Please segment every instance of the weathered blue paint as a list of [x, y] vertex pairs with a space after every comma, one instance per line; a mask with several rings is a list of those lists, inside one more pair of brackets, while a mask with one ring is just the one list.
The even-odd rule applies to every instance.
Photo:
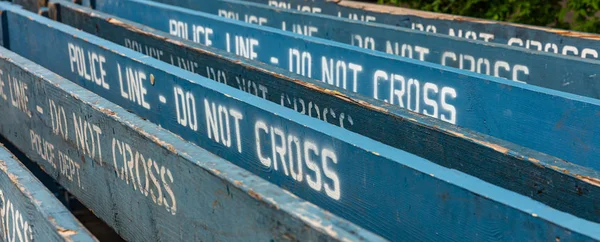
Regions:
[[[0, 4], [6, 17], [5, 25], [8, 29], [9, 46], [62, 75], [77, 82], [133, 112], [228, 160], [333, 213], [353, 221], [387, 238], [402, 239], [480, 239], [484, 240], [503, 239], [549, 239], [598, 240], [600, 225], [551, 208], [529, 198], [495, 186], [458, 171], [440, 166], [427, 160], [309, 117], [254, 96], [153, 59], [117, 45], [6, 4]], [[104, 83], [87, 81], [78, 75], [77, 64], [71, 68], [70, 63], [44, 60], [41, 56], [52, 56], [57, 60], [69, 60], [67, 42], [84, 55], [98, 56], [97, 67], [105, 71]], [[145, 88], [146, 107], [121, 96], [119, 80], [129, 71], [131, 79], [141, 76], [148, 77], [137, 83]], [[197, 122], [186, 127], [177, 115], [176, 95], [182, 94], [189, 103], [190, 117]], [[186, 199], [205, 188], [181, 190], [194, 182], [184, 179], [197, 174], [178, 172], [173, 181], [183, 180], [178, 194]], [[132, 134], [117, 129], [111, 132], [117, 124], [103, 121], [94, 123], [102, 126], [105, 134], [123, 134], [126, 138]], [[138, 140], [131, 140], [126, 143], [142, 146], [139, 150], [153, 152], [154, 148]], [[290, 159], [279, 155], [288, 149], [280, 148], [287, 143], [294, 162], [281, 162]], [[164, 164], [168, 169], [180, 169], [185, 164], [171, 161]], [[43, 41], [26, 41], [34, 35], [44, 36]], [[143, 126], [135, 125], [139, 131], [148, 132], [149, 125]], [[105, 167], [110, 166], [111, 158], [101, 163]], [[183, 142], [168, 147], [179, 149]], [[177, 214], [192, 215], [178, 209]], [[179, 138], [171, 135], [168, 143]], [[95, 100], [83, 101], [93, 106]], [[126, 111], [119, 111], [115, 116], [121, 116]], [[139, 207], [134, 202], [125, 206]], [[196, 203], [189, 200], [177, 204]], [[103, 147], [112, 147], [107, 140]], [[224, 131], [215, 134], [210, 129]], [[107, 84], [110, 88], [105, 90], [102, 84]], [[45, 96], [33, 93], [36, 98]], [[163, 212], [173, 212], [161, 207]], [[84, 117], [87, 112], [80, 111]], [[190, 154], [182, 151], [180, 155]]]
[[[17, 82], [22, 87], [16, 96], [5, 88], [7, 99], [0, 99], [0, 110], [3, 114], [0, 124], [0, 133], [39, 165], [128, 241], [272, 241], [287, 240], [312, 241], [382, 241], [379, 237], [290, 194], [229, 162], [184, 141], [178, 137], [130, 113], [124, 109], [29, 61], [2, 48], [0, 52], [0, 66], [4, 88]], [[27, 101], [15, 107], [10, 100], [27, 97]], [[46, 200], [42, 200], [42, 205], [47, 207]], [[60, 216], [67, 217], [66, 212]]]
[[[0, 239], [6, 241], [97, 241], [94, 237], [28, 169], [0, 144]], [[26, 74], [22, 71], [8, 66], [3, 62], [0, 67], [3, 71], [2, 78], [8, 76], [19, 78]], [[0, 101], [5, 103], [9, 101], [2, 96]]]
[[[9, 1], [19, 5], [23, 6], [24, 9], [34, 12], [36, 12], [42, 7], [46, 5], [48, 0], [2, 0], [5, 1]], [[90, 6], [90, 4], [86, 2], [86, 6]]]
[[[211, 45], [217, 48], [235, 50], [236, 36], [240, 36], [246, 40], [255, 39], [260, 43], [253, 47], [257, 55], [254, 59], [269, 63], [271, 57], [276, 57], [280, 66], [288, 66], [291, 50], [296, 49], [300, 55], [309, 56], [318, 64], [312, 66], [312, 77], [321, 78], [325, 72], [319, 60], [331, 58], [343, 62], [349, 67], [351, 63], [361, 66], [362, 71], [355, 73], [348, 68], [347, 78], [356, 77], [356, 81], [347, 81], [347, 89], [369, 96], [377, 97], [386, 101], [393, 97], [393, 104], [399, 105], [398, 96], [403, 96], [402, 103], [412, 110], [431, 115], [467, 128], [540, 151], [583, 166], [600, 169], [600, 163], [596, 159], [600, 153], [600, 136], [596, 133], [588, 130], [600, 130], [600, 123], [596, 122], [596, 110], [600, 103], [597, 99], [586, 98], [493, 77], [489, 77], [456, 69], [366, 50], [325, 40], [303, 36], [279, 30], [267, 28], [163, 4], [139, 0], [96, 0], [97, 9], [165, 31], [170, 31], [170, 20], [177, 21], [185, 29], [180, 32], [192, 35], [192, 26], [201, 26], [212, 29]], [[594, 92], [594, 83], [585, 83], [587, 91]], [[326, 61], [330, 67], [335, 65], [336, 61]], [[571, 115], [577, 109], [578, 115]], [[338, 86], [345, 87], [341, 81]], [[335, 73], [335, 68], [328, 73]], [[394, 93], [390, 91], [393, 84]], [[403, 90], [406, 94], [400, 95]]]
[[[587, 89], [591, 86], [600, 85], [600, 61], [552, 54], [481, 41], [467, 40], [461, 38], [412, 30], [385, 25], [344, 19], [295, 11], [284, 10], [259, 4], [231, 0], [200, 2], [193, 0], [153, 0], [159, 2], [176, 5], [217, 15], [280, 29], [331, 40], [388, 53], [408, 57], [425, 61], [526, 83], [572, 93], [581, 93], [578, 89]], [[594, 92], [591, 97], [598, 97], [598, 92]]]
[[331, 1], [327, 0], [244, 0], [247, 1], [261, 3], [282, 8], [311, 12], [369, 22], [375, 22], [417, 30], [437, 33], [464, 38], [515, 46], [534, 50], [593, 59], [598, 59], [600, 50], [600, 35], [595, 34], [556, 29], [480, 19], [444, 14], [413, 10], [410, 9], [344, 0]]
[[[281, 74], [284, 70], [240, 57], [230, 53], [178, 38], [130, 21], [63, 1], [58, 1], [49, 5], [52, 18], [110, 41], [118, 43], [171, 64], [172, 57], [187, 61], [172, 63], [186, 69], [182, 63], [193, 63], [194, 72], [268, 100], [381, 142], [427, 159], [438, 164], [467, 173], [494, 184], [533, 198], [558, 209], [598, 223], [600, 216], [600, 186], [591, 181], [600, 180], [600, 174], [543, 154], [488, 136], [457, 127], [438, 120], [413, 113], [399, 107], [375, 100], [293, 73]], [[311, 107], [310, 113], [306, 109], [307, 105]], [[485, 170], [480, 165], [485, 163]]]
[[[442, 77], [426, 77], [416, 71], [405, 70], [411, 65], [416, 65], [420, 62], [396, 56], [374, 53], [367, 50], [320, 39], [233, 21], [227, 21], [210, 14], [188, 10], [184, 8], [143, 0], [96, 0], [97, 10], [144, 24], [162, 31], [203, 44], [212, 46], [280, 67], [286, 68], [291, 71], [370, 96], [385, 100], [392, 98], [398, 99], [389, 89], [391, 84], [378, 74], [378, 70], [384, 71], [388, 80], [392, 74], [399, 74], [407, 81], [414, 78], [422, 82], [438, 83], [433, 80], [452, 79], [451, 74], [441, 74]], [[600, 98], [600, 84], [596, 78], [595, 61], [581, 61], [589, 64], [588, 69], [577, 69], [573, 72], [558, 66], [551, 66], [560, 70], [554, 73], [565, 78], [557, 78], [541, 76], [530, 80], [524, 78], [525, 71], [523, 66], [532, 61], [509, 64], [490, 60], [490, 73], [498, 72], [502, 76], [511, 77], [516, 75], [516, 79], [540, 86], [594, 98]], [[428, 56], [437, 56], [435, 63], [442, 63], [444, 47], [434, 51], [427, 48], [413, 49], [413, 57], [424, 59]], [[332, 32], [328, 38], [328, 32], [324, 32], [325, 38], [346, 39], [350, 35], [336, 32], [347, 32], [349, 28], [362, 29], [347, 21], [345, 26]], [[237, 36], [256, 40], [255, 44], [247, 43], [248, 48], [257, 53], [245, 53], [237, 48]], [[485, 77], [435, 65], [426, 65], [450, 72], [455, 72], [480, 79]], [[497, 53], [490, 55], [500, 59], [504, 54], [514, 60], [523, 59], [519, 54]], [[433, 38], [418, 38], [417, 43], [432, 42]], [[461, 51], [469, 48], [468, 42], [459, 42]], [[398, 32], [388, 29], [382, 36], [392, 36]], [[468, 52], [474, 56], [478, 56], [486, 50], [476, 49], [476, 52]], [[278, 18], [273, 25], [278, 26], [287, 18]], [[274, 7], [262, 13], [273, 13], [277, 11]], [[232, 7], [235, 2], [221, 2]], [[397, 62], [396, 65], [388, 66], [388, 62]], [[329, 27], [330, 21], [318, 20], [326, 23]], [[421, 101], [421, 108], [428, 106]], [[447, 44], [434, 43], [440, 47]], [[146, 11], [135, 11], [139, 7]], [[408, 106], [407, 100], [403, 100], [404, 105]], [[278, 61], [271, 61], [274, 56]], [[425, 113], [420, 108], [417, 112]], [[461, 56], [456, 55], [458, 62]], [[515, 68], [514, 64], [522, 64]], [[398, 39], [407, 39], [405, 36]], [[576, 74], [578, 70], [583, 73]], [[375, 84], [375, 79], [380, 80]], [[393, 103], [399, 103], [397, 99]], [[576, 58], [565, 58], [571, 60]]]

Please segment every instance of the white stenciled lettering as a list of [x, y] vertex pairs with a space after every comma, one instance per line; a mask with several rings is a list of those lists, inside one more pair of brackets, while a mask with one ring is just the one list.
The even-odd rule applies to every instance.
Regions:
[[0, 97], [5, 100], [7, 100], [8, 99], [5, 91], [5, 84], [6, 86], [4, 79], [4, 74], [3, 70], [0, 69]]
[[291, 97], [287, 94], [281, 93], [280, 105], [293, 109], [298, 112], [333, 124], [339, 126], [343, 128], [352, 126], [354, 123], [352, 117], [341, 111], [336, 111], [330, 107], [325, 107], [319, 108], [319, 105], [312, 101], [307, 101], [300, 97]]
[[338, 158], [335, 151], [331, 149], [320, 147], [315, 143], [308, 140], [304, 140], [299, 136], [291, 133], [287, 133], [282, 129], [268, 124], [262, 121], [256, 121], [254, 127], [254, 132], [256, 144], [256, 150], [260, 163], [264, 166], [280, 172], [286, 176], [291, 176], [295, 181], [300, 182], [306, 181], [309, 187], [315, 191], [320, 192], [324, 190], [325, 194], [331, 198], [337, 200], [341, 199], [341, 182], [335, 170], [335, 165], [339, 163]]
[[13, 76], [7, 74], [8, 81], [9, 85], [11, 105], [24, 113], [31, 118], [32, 116], [31, 112], [29, 108], [28, 87], [27, 83], [17, 79]]
[[[235, 54], [249, 59], [254, 59], [258, 58], [258, 54], [256, 51], [257, 47], [259, 47], [259, 42], [257, 39], [235, 35], [233, 37]], [[231, 47], [230, 40], [231, 42], [230, 34], [226, 33], [227, 52], [231, 52]]]
[[374, 75], [373, 82], [373, 98], [380, 99], [391, 104], [396, 104], [404, 108], [436, 118], [442, 119], [444, 121], [456, 124], [456, 108], [447, 102], [453, 100], [457, 97], [455, 89], [450, 87], [440, 87], [433, 83], [421, 81], [413, 78], [406, 78], [400, 74], [388, 73], [382, 70], [377, 70]]
[[32, 146], [32, 150], [38, 155], [45, 161], [49, 163], [52, 167], [56, 169], [57, 168], [57, 164], [55, 158], [55, 148], [53, 144], [43, 138], [33, 130], [30, 129], [30, 138]]
[[171, 187], [175, 181], [171, 171], [166, 167], [161, 165], [155, 160], [132, 147], [129, 143], [113, 138], [112, 143], [112, 150], [113, 164], [117, 174], [117, 177], [131, 186], [133, 190], [138, 191], [145, 197], [150, 197], [155, 204], [162, 207], [173, 215], [176, 215], [177, 209], [177, 200], [174, 192]]
[[[318, 28], [313, 26], [297, 24], [292, 24], [292, 32], [302, 35], [308, 36], [312, 36], [316, 33], [318, 33]], [[283, 30], [286, 30], [284, 24]]]
[[119, 78], [120, 92], [122, 97], [128, 99], [133, 102], [138, 104], [146, 109], [150, 109], [150, 105], [146, 102], [146, 98], [147, 90], [144, 86], [147, 76], [143, 71], [139, 70], [135, 70], [127, 66], [122, 71], [121, 64], [117, 63], [118, 74]]
[[595, 49], [587, 48], [579, 48], [575, 46], [567, 45], [559, 45], [555, 43], [545, 43], [538, 41], [530, 39], [524, 39], [513, 37], [508, 40], [507, 44], [512, 46], [516, 46], [523, 47], [528, 49], [547, 52], [565, 55], [572, 56], [578, 56], [582, 58], [590, 58], [594, 59], [598, 58], [598, 53]]
[[189, 40], [188, 36], [188, 24], [184, 22], [176, 20], [170, 19], [169, 22], [169, 34], [183, 38]]
[[202, 26], [193, 25], [192, 28], [193, 35], [193, 39], [192, 40], [197, 43], [203, 44], [207, 46], [211, 46], [213, 42], [212, 41], [213, 36], [214, 32], [212, 28], [210, 28]]
[[351, 44], [362, 48], [368, 49], [375, 50], [375, 40], [371, 37], [367, 36], [363, 37], [363, 36], [357, 34], [353, 34], [351, 38]]
[[[205, 98], [204, 101], [204, 105], [206, 118], [207, 134], [209, 138], [229, 148], [235, 142], [238, 153], [242, 153], [242, 148], [241, 143], [242, 139], [240, 129], [240, 122], [243, 118], [242, 113], [233, 108], [229, 108], [223, 105], [217, 104], [215, 102], [211, 102]], [[231, 134], [233, 129], [234, 135]], [[231, 140], [235, 138], [235, 141]]]
[[430, 49], [428, 48], [416, 45], [415, 46], [406, 44], [401, 44], [397, 42], [386, 41], [386, 53], [391, 54], [397, 55], [410, 58], [414, 58], [422, 61], [426, 61], [426, 56], [430, 53]]
[[[321, 13], [321, 8], [308, 6], [309, 5], [302, 5], [298, 4], [294, 9], [298, 10], [298, 11], [314, 13]], [[284, 1], [269, 0], [268, 5], [286, 9], [292, 9], [292, 7], [291, 3], [288, 3]]]
[[227, 77], [227, 73], [224, 71], [223, 70], [212, 67], [207, 66], [206, 69], [206, 74], [205, 76], [211, 79], [224, 84], [228, 84]]
[[0, 188], [0, 227], [1, 231], [0, 236], [4, 241], [13, 242], [26, 242], [33, 241], [33, 225], [22, 216], [28, 213], [23, 213], [10, 198], [6, 197], [7, 196], [4, 191]]
[[427, 48], [419, 46], [415, 46], [414, 50], [419, 54], [419, 60], [424, 61], [425, 61], [425, 56], [429, 54], [430, 52], [429, 48]]
[[68, 122], [65, 110], [63, 106], [58, 104], [53, 100], [49, 98], [49, 109], [51, 120], [52, 128], [52, 132], [56, 135], [62, 136], [64, 140], [68, 140], [68, 127], [67, 122]]
[[[244, 14], [243, 21], [253, 24], [262, 25], [266, 24], [268, 22], [267, 18], [253, 15]], [[216, 12], [218, 12], [218, 16], [238, 20], [242, 20], [239, 13], [232, 11], [228, 10], [220, 9]]]
[[126, 38], [124, 39], [125, 45], [125, 47], [129, 48], [136, 51], [149, 56], [160, 60], [164, 54], [162, 50], [142, 44], [136, 41]]
[[195, 98], [192, 93], [188, 91], [184, 91], [181, 87], [174, 87], [174, 95], [175, 99], [177, 120], [178, 124], [183, 126], [188, 127], [194, 131], [197, 131], [198, 129], [197, 115]]
[[527, 66], [519, 64], [511, 64], [502, 60], [490, 60], [485, 58], [475, 57], [470, 55], [453, 53], [455, 52], [446, 51], [442, 55], [441, 64], [445, 66], [450, 66], [483, 74], [490, 75], [520, 82], [529, 75], [529, 69]]
[[413, 58], [413, 55], [412, 46], [407, 44], [400, 44], [397, 42], [392, 43], [391, 41], [386, 41], [386, 53], [391, 54], [399, 55], [404, 57]]
[[268, 88], [265, 86], [261, 84], [254, 81], [239, 77], [236, 76], [235, 78], [238, 85], [238, 88], [243, 91], [265, 99], [267, 98], [266, 96], [268, 92]]
[[289, 71], [311, 78], [312, 74], [312, 55], [308, 52], [292, 48], [293, 49], [289, 49]]
[[212, 41], [211, 39], [213, 35], [214, 31], [210, 28], [205, 28], [207, 27], [193, 25], [192, 28], [193, 34], [194, 32], [193, 38], [194, 36], [193, 41], [207, 46], [211, 46], [212, 45]]
[[84, 188], [81, 183], [80, 172], [80, 165], [76, 162], [70, 157], [66, 154], [59, 150], [58, 152], [59, 170], [61, 176], [66, 177], [70, 182], [76, 186], [81, 189], [85, 189]]
[[412, 23], [411, 26], [412, 29], [415, 30], [424, 31], [434, 33], [438, 32], [436, 26], [432, 25], [424, 25], [420, 23]]
[[483, 32], [479, 33], [472, 31], [465, 31], [461, 29], [459, 29], [449, 28], [449, 32], [448, 35], [457, 37], [462, 38], [476, 40], [482, 40], [486, 42], [490, 42], [489, 41], [494, 39], [494, 35], [492, 34]]
[[71, 43], [68, 43], [68, 51], [69, 55], [71, 72], [74, 73], [88, 81], [91, 81], [98, 85], [107, 90], [111, 88], [105, 79], [107, 74], [104, 67], [106, 60], [104, 56], [95, 52], [91, 51], [86, 51], [81, 47]]
[[195, 25], [193, 23], [191, 31], [192, 35], [192, 39], [189, 38], [188, 23], [181, 21], [173, 19], [169, 19], [169, 34], [185, 39], [194, 41], [194, 42], [202, 44], [207, 46], [211, 46], [213, 42], [214, 33], [213, 29], [205, 26]]
[[376, 17], [370, 15], [366, 15], [353, 13], [348, 13], [344, 16], [344, 14], [340, 12], [338, 12], [338, 17], [347, 17], [348, 19], [366, 22], [374, 22], [376, 21]]
[[97, 160], [102, 166], [102, 151], [100, 137], [103, 133], [101, 129], [97, 125], [89, 123], [88, 121], [80, 117], [75, 113], [73, 113], [73, 121], [75, 132], [75, 138], [76, 144], [78, 149], [91, 158]]
[[441, 104], [442, 108], [448, 111], [449, 115], [443, 114], [440, 117], [441, 120], [454, 124], [456, 124], [457, 114], [456, 110], [454, 106], [447, 103], [447, 97], [454, 99], [457, 97], [456, 89], [448, 87], [443, 87], [441, 93]]
[[199, 66], [197, 62], [184, 58], [177, 56], [172, 56], [171, 54], [170, 58], [170, 62], [171, 64], [188, 71], [192, 72], [197, 73], [198, 69], [198, 65]]
[[362, 72], [363, 68], [362, 66], [354, 63], [348, 63], [342, 60], [335, 60], [332, 58], [322, 57], [321, 61], [322, 65], [322, 81], [331, 85], [332, 85], [357, 92], [358, 86], [358, 73]]

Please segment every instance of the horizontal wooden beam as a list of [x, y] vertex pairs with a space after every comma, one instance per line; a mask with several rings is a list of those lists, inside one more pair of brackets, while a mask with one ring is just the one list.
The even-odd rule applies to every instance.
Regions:
[[312, 12], [343, 18], [379, 23], [422, 31], [431, 32], [469, 39], [474, 39], [525, 48], [532, 50], [548, 52], [584, 58], [596, 59], [600, 58], [600, 35], [559, 29], [495, 21], [468, 17], [414, 10], [405, 8], [346, 0], [244, 0], [246, 1], [260, 3], [281, 8]]
[[[600, 100], [578, 96], [498, 78], [482, 76], [451, 68], [375, 52], [333, 42], [231, 20], [208, 14], [153, 2], [140, 0], [96, 0], [98, 10], [140, 23], [159, 30], [169, 32], [175, 25], [174, 33], [191, 38], [200, 28], [209, 29], [211, 46], [267, 63], [274, 59], [279, 62], [274, 66], [285, 67], [290, 65], [302, 68], [302, 63], [317, 63], [306, 69], [305, 76], [318, 78], [323, 77], [326, 83], [335, 84], [342, 88], [372, 97], [482, 133], [552, 155], [570, 162], [599, 170], [600, 164], [595, 158], [600, 154], [600, 135], [587, 131], [600, 129], [596, 113], [600, 112]], [[340, 78], [326, 79], [331, 76]], [[29, 48], [23, 44], [23, 49]]]
[[233, 0], [219, 0], [200, 3], [194, 0], [153, 0], [157, 2], [166, 3], [263, 26], [276, 28], [310, 36], [327, 39], [364, 48], [456, 68], [548, 88], [597, 98], [600, 93], [592, 92], [589, 88], [600, 81], [600, 61], [535, 51], [488, 42], [471, 40], [375, 23], [368, 23], [329, 16], [289, 10], [248, 2]]
[[[98, 241], [42, 183], [18, 160], [0, 144], [0, 238], [4, 241]], [[9, 69], [1, 68], [3, 78], [7, 75], [15, 75], [18, 79], [23, 73], [8, 73]], [[0, 103], [8, 102], [7, 95], [0, 97]]]
[[[599, 225], [549, 207], [524, 196], [490, 184], [458, 171], [437, 165], [427, 160], [309, 117], [246, 93], [153, 59], [136, 52], [25, 11], [8, 4], [0, 3], [9, 35], [8, 45], [29, 57], [50, 56], [58, 60], [71, 60], [66, 62], [36, 60], [58, 74], [75, 81], [133, 112], [224, 158], [335, 214], [388, 238], [453, 238], [460, 239], [529, 238], [594, 239]], [[159, 167], [169, 186], [178, 186], [178, 190], [165, 195], [168, 206], [158, 206], [165, 216], [173, 212], [173, 197], [181, 204], [199, 204], [194, 201], [180, 201], [203, 190], [188, 187], [195, 182], [184, 180], [192, 173], [185, 170], [174, 175], [172, 181], [165, 170], [185, 169], [184, 162], [170, 161]], [[99, 146], [116, 147], [114, 152], [101, 152], [109, 157], [105, 159], [98, 153], [87, 152], [95, 162], [85, 162], [118, 171], [110, 178], [128, 181], [133, 172], [123, 167], [121, 158], [110, 155], [118, 154], [118, 144], [125, 145], [112, 139]], [[125, 134], [128, 138], [132, 133], [113, 129], [116, 124], [92, 121], [87, 117], [88, 123], [96, 124], [105, 135]], [[128, 144], [137, 144], [146, 148], [132, 149], [132, 154], [141, 151], [153, 152], [147, 141], [124, 140]], [[184, 143], [175, 144], [167, 137], [157, 136], [167, 144], [166, 149], [183, 149]], [[44, 42], [26, 43], [29, 35], [44, 35]], [[135, 125], [137, 132], [149, 132], [151, 125], [143, 126]], [[126, 111], [115, 112], [111, 107], [110, 117], [121, 117]], [[129, 189], [137, 187], [136, 183], [119, 182]], [[98, 99], [82, 102], [92, 106]], [[192, 214], [177, 208], [177, 214]], [[76, 142], [78, 135], [68, 132]], [[57, 128], [58, 136], [66, 135]], [[72, 120], [82, 120], [76, 114]], [[203, 156], [192, 155], [196, 160]], [[178, 136], [168, 136], [178, 141]], [[124, 208], [135, 210], [137, 206]], [[28, 45], [28, 52], [22, 46]]]
[[[2, 48], [0, 52], [0, 69], [5, 99], [0, 99], [0, 107], [3, 117], [0, 121], [0, 133], [40, 166], [125, 239], [132, 241], [147, 241], [200, 240], [205, 241], [228, 240], [318, 240], [335, 241], [346, 240], [359, 241], [370, 240], [379, 241], [381, 238], [296, 197], [244, 170], [202, 149], [183, 141], [178, 137], [130, 113], [122, 108], [27, 60]], [[71, 230], [58, 232], [72, 234]]]
[[[228, 52], [184, 40], [130, 21], [70, 3], [50, 4], [51, 17], [79, 29], [180, 67], [305, 114], [427, 159], [438, 164], [467, 173], [494, 184], [533, 198], [553, 207], [596, 222], [600, 221], [600, 187], [592, 180], [600, 180], [598, 173], [544, 154], [492, 137], [454, 126], [438, 120], [413, 113], [399, 107], [375, 100], [293, 73], [282, 74], [284, 70], [240, 57]], [[184, 61], [171, 61], [175, 59]]]

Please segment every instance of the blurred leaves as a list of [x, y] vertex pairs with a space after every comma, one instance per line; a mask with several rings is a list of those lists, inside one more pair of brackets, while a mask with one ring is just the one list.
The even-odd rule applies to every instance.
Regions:
[[493, 20], [542, 26], [547, 26], [586, 32], [600, 33], [600, 18], [598, 17], [600, 9], [600, 0], [378, 0], [379, 3], [395, 5], [428, 11], [438, 12]]

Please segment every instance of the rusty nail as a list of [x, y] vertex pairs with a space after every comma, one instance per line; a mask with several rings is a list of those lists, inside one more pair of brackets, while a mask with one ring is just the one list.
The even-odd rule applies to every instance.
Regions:
[[150, 74], [150, 82], [153, 87], [155, 85], [155, 81], [154, 76], [153, 74]]

